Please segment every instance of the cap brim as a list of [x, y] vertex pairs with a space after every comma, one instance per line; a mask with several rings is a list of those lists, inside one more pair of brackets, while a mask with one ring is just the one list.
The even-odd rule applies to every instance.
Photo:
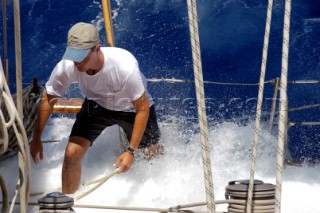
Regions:
[[75, 62], [79, 62], [83, 61], [90, 51], [90, 49], [76, 49], [68, 47], [67, 48], [62, 58], [64, 60], [70, 60]]

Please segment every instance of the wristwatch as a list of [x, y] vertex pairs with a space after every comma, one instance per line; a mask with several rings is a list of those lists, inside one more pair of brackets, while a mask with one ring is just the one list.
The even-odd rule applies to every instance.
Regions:
[[129, 146], [128, 146], [126, 150], [128, 152], [132, 155], [134, 156], [135, 152], [135, 150]]

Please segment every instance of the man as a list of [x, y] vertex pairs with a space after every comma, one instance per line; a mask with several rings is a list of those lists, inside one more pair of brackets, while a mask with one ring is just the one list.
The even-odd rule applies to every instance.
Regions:
[[124, 153], [122, 153], [115, 162], [114, 166], [121, 165], [117, 173], [126, 172], [132, 165], [136, 148], [141, 148], [143, 153], [149, 158], [160, 152], [162, 147], [158, 144], [160, 133], [157, 123], [155, 111], [152, 99], [146, 88], [146, 82], [145, 78], [139, 69], [138, 62], [132, 54], [125, 50], [119, 48], [107, 47], [101, 47], [98, 30], [92, 24], [82, 23], [77, 23], [68, 31], [68, 46], [62, 59], [55, 67], [46, 85], [46, 92], [43, 98], [33, 136], [33, 140], [31, 144], [31, 154], [33, 159], [36, 164], [43, 159], [43, 149], [41, 139], [41, 135], [47, 121], [51, 114], [58, 97], [62, 96], [68, 89], [72, 82], [78, 82], [81, 91], [86, 98], [79, 113], [78, 113], [66, 148], [62, 171], [62, 192], [66, 194], [72, 194], [78, 189], [81, 176], [81, 163], [85, 153], [95, 140], [106, 127], [116, 124], [122, 127], [126, 134], [129, 141], [129, 145]]

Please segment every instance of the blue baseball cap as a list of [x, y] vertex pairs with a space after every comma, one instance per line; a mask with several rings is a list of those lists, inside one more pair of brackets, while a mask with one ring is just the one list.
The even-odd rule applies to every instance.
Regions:
[[66, 60], [70, 60], [75, 62], [79, 62], [83, 61], [90, 51], [92, 47], [93, 47], [100, 43], [99, 34], [98, 30], [94, 25], [86, 23], [80, 22], [71, 27], [68, 33], [68, 38], [67, 47], [62, 59]]

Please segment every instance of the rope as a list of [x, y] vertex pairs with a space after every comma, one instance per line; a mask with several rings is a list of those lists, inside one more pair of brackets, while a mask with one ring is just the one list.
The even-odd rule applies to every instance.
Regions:
[[288, 113], [289, 112], [301, 110], [313, 108], [318, 107], [320, 107], [320, 103], [318, 104], [307, 105], [300, 107], [288, 109]]
[[[148, 82], [157, 83], [161, 82], [172, 83], [192, 83], [196, 82], [194, 80], [186, 79], [177, 79], [173, 77], [174, 78], [166, 78], [162, 77], [160, 78], [153, 78], [147, 79]], [[236, 82], [232, 83], [228, 82], [223, 82], [207, 81], [203, 81], [204, 84], [226, 85], [229, 86], [258, 86], [261, 84], [257, 83], [244, 83]], [[320, 82], [320, 80], [297, 80], [293, 81], [288, 81], [288, 84], [319, 84]], [[273, 79], [265, 81], [264, 84], [275, 84], [275, 83], [278, 78], [274, 79]], [[31, 84], [32, 83], [23, 83], [23, 85], [27, 86]], [[46, 82], [41, 82], [38, 84], [44, 85], [45, 83]]]
[[320, 124], [320, 122], [289, 122], [288, 125], [288, 127], [297, 126], [319, 126]]
[[276, 173], [276, 206], [275, 213], [281, 213], [281, 203], [282, 181], [282, 176], [284, 157], [284, 145], [287, 133], [287, 108], [288, 104], [287, 97], [287, 86], [288, 68], [289, 46], [290, 24], [291, 4], [291, 0], [286, 0], [285, 4], [284, 21], [283, 41], [282, 54], [282, 66], [281, 70], [280, 91], [280, 112], [279, 116], [278, 137], [277, 157], [276, 168], [277, 172]]
[[[305, 106], [287, 109], [287, 112], [291, 112], [307, 109], [309, 109], [313, 108], [320, 107], [320, 103], [317, 104], [307, 105], [305, 105]], [[301, 124], [308, 125], [318, 125], [317, 122], [298, 122], [294, 123], [290, 123], [289, 124], [290, 127], [291, 125], [292, 124], [297, 124], [297, 125]], [[273, 116], [280, 113], [279, 111], [273, 113]], [[273, 122], [269, 122], [270, 126], [271, 126], [271, 123], [273, 126]], [[236, 118], [239, 119], [244, 119], [244, 117], [239, 117], [241, 118]], [[266, 113], [263, 113], [263, 115], [266, 115]], [[295, 125], [292, 125], [293, 126]]]
[[[26, 87], [23, 91], [23, 104], [24, 102], [23, 109], [24, 114], [23, 121], [24, 130], [26, 133], [29, 142], [32, 138], [32, 135], [38, 112], [41, 102], [41, 98], [45, 88], [39, 87], [34, 82], [34, 86], [30, 86]], [[17, 152], [19, 148], [18, 142], [14, 130], [11, 128], [7, 129], [5, 126], [1, 125], [0, 128], [0, 135], [3, 135], [9, 139], [4, 139], [4, 141], [10, 141], [10, 144], [5, 144], [7, 148], [2, 147], [0, 154], [5, 154], [1, 156], [0, 160], [6, 159], [8, 155], [11, 156]], [[0, 117], [2, 116], [4, 118], [0, 120], [0, 125], [2, 120], [9, 120], [10, 126], [14, 120], [14, 112], [15, 114], [14, 108], [6, 108], [4, 104], [1, 108]], [[4, 92], [3, 99], [8, 103], [8, 97]], [[14, 103], [16, 103], [16, 95], [12, 95], [12, 99], [14, 100]], [[4, 152], [5, 149], [8, 152]]]
[[21, 118], [22, 118], [23, 111], [22, 96], [22, 74], [21, 55], [21, 40], [20, 21], [20, 9], [19, 0], [14, 0], [14, 25], [15, 33], [14, 31], [15, 37], [15, 51], [16, 71], [16, 77], [17, 97], [17, 109]]
[[202, 159], [204, 172], [205, 184], [207, 206], [209, 213], [215, 213], [215, 202], [213, 186], [212, 177], [211, 165], [210, 154], [210, 149], [208, 141], [208, 132], [206, 112], [205, 102], [204, 87], [203, 80], [201, 59], [199, 37], [198, 28], [198, 24], [196, 0], [187, 0], [188, 8], [189, 26], [191, 42], [193, 63], [194, 71], [195, 82], [198, 111], [198, 115], [200, 130], [201, 139], [202, 147]]
[[[18, 122], [20, 121], [20, 124], [22, 124], [21, 119], [23, 115], [22, 92], [22, 76], [21, 53], [21, 42], [20, 19], [20, 9], [19, 0], [14, 0], [14, 23], [15, 45], [15, 50], [16, 72], [16, 76], [17, 98], [17, 111], [20, 118]], [[20, 207], [20, 212], [25, 213], [27, 205], [28, 199], [28, 192], [30, 185], [30, 175], [27, 180], [28, 183], [26, 187], [24, 179], [25, 173], [25, 159], [26, 161], [29, 155], [29, 151], [27, 155], [22, 151], [24, 151], [23, 146], [23, 142], [25, 142], [25, 149], [29, 149], [27, 138], [25, 131], [22, 130], [24, 134], [24, 137], [19, 134], [17, 129], [14, 124], [14, 131], [15, 131], [20, 148], [18, 153], [19, 159], [19, 174], [20, 180], [19, 184], [20, 188], [20, 201], [23, 203]], [[29, 176], [31, 173], [30, 158], [27, 166], [29, 170]]]
[[252, 157], [250, 175], [250, 180], [248, 189], [248, 193], [246, 211], [247, 213], [251, 213], [252, 207], [252, 200], [253, 192], [254, 178], [256, 162], [257, 154], [257, 149], [259, 137], [260, 123], [261, 119], [262, 105], [263, 101], [264, 87], [265, 76], [267, 61], [270, 32], [271, 25], [272, 15], [273, 0], [269, 0], [268, 2], [268, 6], [266, 23], [264, 41], [263, 50], [263, 54], [261, 68], [258, 99], [257, 105], [256, 120], [255, 125], [254, 140], [252, 150]]
[[[154, 82], [152, 83], [158, 82], [175, 83], [192, 83], [196, 82], [194, 80], [184, 79], [179, 79], [171, 78], [171, 79], [160, 77], [162, 78], [156, 79], [158, 78], [147, 79], [148, 82]], [[208, 81], [204, 81], [202, 82], [208, 84], [225, 85], [242, 86], [259, 86], [259, 83], [236, 83], [218, 82]], [[274, 83], [275, 81], [275, 79], [273, 79], [271, 80], [263, 82], [266, 84], [269, 83]]]
[[118, 169], [116, 169], [109, 174], [105, 176], [104, 177], [97, 180], [91, 181], [84, 184], [86, 186], [94, 184], [96, 184], [96, 186], [95, 186], [89, 190], [80, 195], [76, 197], [75, 196], [75, 200], [79, 200], [86, 196], [98, 188], [102, 185], [110, 178], [116, 174], [117, 174]]
[[[2, 64], [0, 59], [0, 93], [1, 97], [0, 102], [1, 106], [0, 115], [0, 122], [1, 126], [0, 135], [0, 154], [5, 153], [10, 146], [9, 141], [11, 144], [14, 140], [16, 142], [19, 160], [19, 177], [17, 185], [17, 188], [19, 188], [20, 194], [21, 207], [20, 212], [25, 212], [26, 208], [28, 204], [29, 191], [30, 187], [31, 175], [30, 154], [27, 135], [21, 118], [17, 111], [9, 89], [4, 77]], [[11, 213], [13, 210], [13, 204], [10, 209]], [[35, 117], [31, 118], [34, 119]]]
[[3, 23], [3, 46], [4, 64], [4, 71], [7, 81], [9, 81], [8, 78], [9, 80], [8, 62], [8, 58], [7, 37], [7, 14], [6, 5], [8, 1], [6, 0], [4, 0], [2, 1], [3, 5], [2, 9]]
[[320, 80], [296, 80], [294, 81], [289, 81], [286, 83], [291, 84], [319, 84], [320, 82]]
[[[18, 182], [17, 182], [15, 191], [14, 196], [11, 203], [10, 202], [11, 206], [9, 212], [12, 213], [13, 211], [14, 206], [16, 203], [16, 199], [18, 195], [20, 182], [20, 179], [18, 179]], [[19, 205], [25, 205], [23, 202], [23, 204], [20, 202], [19, 201]]]
[[276, 109], [277, 102], [276, 101], [278, 96], [279, 84], [279, 79], [276, 79], [274, 90], [273, 98], [270, 115], [269, 128], [269, 132], [271, 133], [273, 125], [274, 117]]
[[12, 0], [3, 0], [0, 4], [0, 8], [4, 7], [4, 6], [10, 2]]
[[[205, 213], [207, 212], [199, 211], [183, 210], [183, 209], [195, 207], [203, 206], [207, 205], [207, 202], [197, 202], [195, 203], [186, 204], [178, 205], [173, 207], [165, 208], [158, 208], [136, 207], [131, 207], [117, 206], [95, 205], [79, 204], [75, 204], [74, 203], [73, 208], [80, 208], [101, 209], [109, 209], [117, 210], [138, 211], [147, 211], [163, 213], [178, 212], [184, 212], [201, 213]], [[226, 200], [216, 200], [216, 204], [232, 204], [245, 205], [247, 201], [243, 200], [233, 199], [230, 199]], [[253, 203], [261, 205], [266, 205], [270, 204], [270, 201], [262, 200], [255, 200]], [[38, 202], [29, 202], [28, 205], [33, 206], [38, 206]], [[15, 205], [20, 205], [20, 202], [16, 202]], [[0, 205], [4, 203], [0, 201]], [[216, 212], [219, 213], [225, 213], [223, 212]], [[9, 202], [10, 205], [13, 202]]]
[[0, 176], [0, 188], [2, 192], [2, 197], [4, 202], [3, 203], [2, 208], [2, 212], [5, 213], [8, 211], [9, 202], [8, 201], [8, 192], [6, 186], [5, 181], [1, 175]]

